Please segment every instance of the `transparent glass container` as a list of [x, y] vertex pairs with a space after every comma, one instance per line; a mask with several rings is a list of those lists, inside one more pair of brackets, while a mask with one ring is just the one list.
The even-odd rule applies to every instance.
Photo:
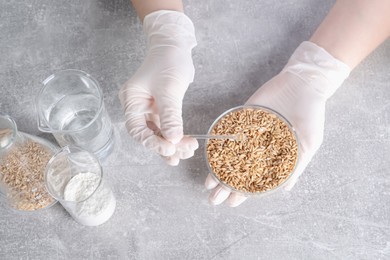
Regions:
[[0, 114], [0, 194], [2, 198], [12, 208], [21, 211], [35, 211], [50, 207], [57, 202], [47, 191], [44, 182], [44, 173], [46, 165], [52, 156], [56, 153], [57, 147], [48, 141], [39, 137], [34, 136], [18, 131], [15, 121], [9, 116]]
[[294, 174], [296, 169], [296, 167], [299, 161], [300, 153], [300, 146], [298, 137], [294, 128], [290, 122], [282, 115], [276, 111], [269, 108], [263, 106], [251, 105], [242, 105], [244, 106], [239, 106], [231, 108], [223, 113], [213, 122], [207, 133], [211, 135], [214, 128], [219, 121], [224, 117], [230, 113], [241, 110], [249, 108], [250, 109], [257, 109], [275, 115], [279, 119], [285, 123], [293, 134], [297, 143], [298, 152], [297, 153], [297, 157], [295, 165], [293, 169], [287, 178], [280, 184], [274, 188], [266, 191], [260, 192], [247, 192], [239, 190], [228, 184], [219, 178], [212, 168], [208, 159], [208, 151], [207, 153], [208, 142], [206, 142], [204, 150], [205, 157], [207, 161], [208, 170], [211, 174], [215, 181], [232, 192], [234, 193], [238, 193], [247, 197], [254, 196], [262, 196], [271, 194], [278, 191], [284, 187], [289, 181]]
[[38, 128], [43, 132], [52, 133], [61, 147], [68, 146], [77, 146], [94, 154], [101, 159], [106, 158], [112, 151], [114, 143], [113, 132], [113, 127], [111, 121], [104, 105], [103, 93], [98, 82], [90, 75], [85, 72], [78, 70], [69, 69], [61, 71], [51, 75], [43, 81], [43, 85], [39, 93], [37, 101]]
[[52, 157], [47, 165], [44, 178], [47, 189], [51, 195], [57, 199], [73, 218], [77, 222], [83, 225], [90, 226], [95, 226], [103, 224], [110, 219], [114, 212], [116, 207], [116, 199], [110, 187], [103, 177], [103, 170], [97, 157], [91, 153], [74, 146], [67, 146], [62, 148]]

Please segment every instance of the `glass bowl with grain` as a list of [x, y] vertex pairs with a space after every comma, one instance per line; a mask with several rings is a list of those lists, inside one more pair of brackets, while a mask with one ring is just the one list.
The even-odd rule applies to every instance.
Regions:
[[207, 159], [208, 170], [216, 181], [233, 192], [246, 196], [271, 194], [285, 186], [294, 174], [299, 157], [300, 150], [299, 143], [295, 130], [289, 121], [278, 112], [266, 107], [250, 105], [245, 105], [232, 108], [220, 115], [212, 124], [208, 132], [209, 135], [219, 135], [238, 136], [241, 138], [233, 139], [210, 139], [206, 142], [205, 149], [205, 155]]
[[7, 115], [0, 114], [0, 199], [2, 203], [15, 212], [36, 212], [51, 207], [57, 202], [47, 191], [44, 182], [44, 172], [46, 164], [56, 151], [57, 147], [45, 139], [22, 132], [18, 131], [15, 121]]

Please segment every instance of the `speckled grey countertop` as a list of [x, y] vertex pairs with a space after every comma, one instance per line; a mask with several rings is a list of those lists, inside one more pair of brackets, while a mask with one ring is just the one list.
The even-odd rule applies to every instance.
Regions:
[[[59, 204], [37, 214], [19, 215], [0, 205], [0, 259], [390, 259], [390, 42], [385, 43], [360, 65], [328, 103], [324, 143], [292, 192], [283, 192], [262, 198], [252, 198], [238, 208], [230, 208], [224, 205], [216, 207], [210, 206], [207, 201], [208, 193], [203, 186], [207, 170], [201, 146], [194, 157], [177, 167], [169, 167], [157, 156], [150, 153], [127, 136], [117, 95], [119, 87], [132, 75], [143, 60], [145, 48], [141, 25], [128, 0], [0, 0], [0, 111], [13, 116], [22, 131], [41, 136], [35, 123], [34, 98], [41, 86], [40, 82], [53, 72], [68, 68], [82, 69], [92, 75], [102, 84], [107, 108], [115, 127], [116, 146], [114, 152], [104, 163], [105, 178], [113, 187], [117, 200], [117, 209], [110, 221], [99, 227], [85, 227], [76, 223]], [[184, 105], [185, 130], [194, 133], [204, 133], [216, 117], [228, 108], [242, 104], [263, 83], [279, 72], [295, 48], [313, 32], [334, 2], [317, 0], [260, 1], [186, 1], [186, 12], [193, 20], [196, 28], [198, 45], [194, 52], [196, 78], [185, 96]]]

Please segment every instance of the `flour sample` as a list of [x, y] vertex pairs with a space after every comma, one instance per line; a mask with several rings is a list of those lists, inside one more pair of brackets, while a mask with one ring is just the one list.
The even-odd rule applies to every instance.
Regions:
[[99, 175], [91, 172], [82, 172], [72, 177], [64, 188], [63, 197], [66, 201], [66, 206], [64, 205], [75, 220], [81, 224], [89, 226], [94, 226], [102, 224], [108, 220], [111, 217], [115, 210], [116, 205], [116, 201], [111, 189], [107, 187]]

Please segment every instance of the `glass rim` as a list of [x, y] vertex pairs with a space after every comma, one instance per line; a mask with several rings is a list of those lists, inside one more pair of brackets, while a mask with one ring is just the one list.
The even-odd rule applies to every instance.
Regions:
[[44, 211], [47, 210], [52, 207], [59, 202], [58, 201], [58, 200], [53, 197], [53, 202], [52, 202], [48, 204], [44, 207], [38, 209], [32, 210], [26, 210], [18, 209], [12, 206], [12, 205], [9, 201], [8, 203], [7, 197], [6, 195], [0, 192], [0, 199], [4, 201], [7, 206], [8, 209], [18, 214], [33, 214], [36, 212]]
[[[45, 168], [44, 177], [44, 183], [47, 190], [50, 195], [58, 201], [60, 202], [73, 203], [75, 204], [83, 202], [87, 200], [92, 197], [95, 193], [101, 186], [103, 182], [103, 169], [101, 164], [97, 156], [94, 154], [77, 146], [64, 146], [51, 157]], [[100, 179], [93, 192], [90, 193], [86, 198], [82, 200], [76, 201], [67, 200], [62, 197], [60, 197], [56, 194], [53, 192], [48, 183], [48, 178], [47, 178], [50, 168], [50, 166], [57, 157], [64, 154], [68, 155], [74, 152], [74, 151], [81, 152], [85, 152], [93, 158], [99, 166], [99, 175]], [[75, 176], [77, 175], [73, 175], [71, 179]]]
[[[39, 130], [44, 132], [57, 133], [71, 133], [84, 130], [93, 124], [100, 115], [104, 107], [104, 98], [102, 90], [97, 80], [85, 71], [74, 69], [66, 69], [55, 72], [42, 81], [43, 85], [38, 93], [35, 104], [36, 104], [36, 110], [38, 115], [37, 120]], [[51, 128], [49, 123], [46, 118], [41, 111], [40, 106], [40, 98], [48, 87], [49, 82], [54, 79], [67, 74], [70, 75], [76, 75], [83, 76], [87, 78], [93, 82], [97, 89], [99, 94], [99, 108], [96, 113], [94, 117], [84, 126], [78, 129], [74, 130], [63, 130], [55, 129]], [[40, 123], [42, 119], [43, 120], [48, 129], [43, 128]]]
[[14, 119], [8, 115], [0, 113], [0, 117], [6, 119], [4, 120], [8, 120], [10, 122], [10, 126], [12, 130], [12, 134], [11, 135], [8, 139], [8, 143], [4, 146], [0, 146], [0, 151], [3, 150], [7, 149], [12, 146], [12, 145], [16, 139], [18, 131], [17, 125]]
[[208, 155], [207, 151], [208, 141], [205, 143], [204, 152], [206, 158], [208, 171], [216, 182], [233, 192], [238, 193], [247, 197], [252, 196], [259, 196], [263, 195], [270, 194], [280, 189], [286, 185], [296, 171], [297, 166], [300, 160], [301, 149], [299, 140], [295, 129], [291, 123], [281, 114], [273, 109], [265, 106], [257, 105], [242, 105], [234, 107], [227, 110], [218, 116], [213, 122], [208, 130], [207, 134], [210, 134], [215, 126], [223, 117], [232, 112], [237, 111], [243, 109], [249, 108], [266, 111], [267, 112], [275, 115], [286, 124], [291, 132], [292, 132], [297, 143], [297, 158], [294, 167], [287, 178], [279, 185], [272, 189], [266, 191], [260, 192], [248, 192], [236, 189], [230, 185], [219, 179], [213, 170], [208, 159]]

